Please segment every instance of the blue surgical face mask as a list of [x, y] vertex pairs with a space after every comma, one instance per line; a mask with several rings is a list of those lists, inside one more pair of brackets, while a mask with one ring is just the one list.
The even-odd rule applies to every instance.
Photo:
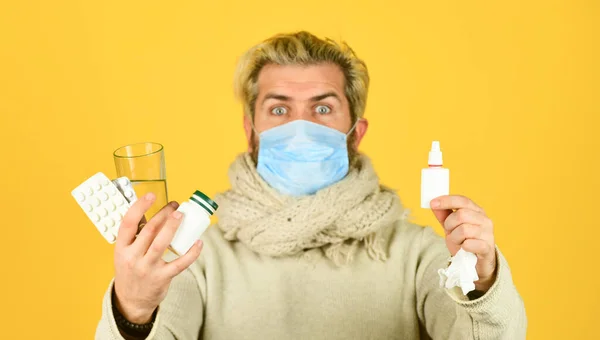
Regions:
[[283, 194], [294, 196], [310, 195], [328, 186], [337, 182], [346, 176], [349, 166], [347, 143], [347, 136], [354, 130], [356, 123], [347, 134], [322, 125], [304, 120], [296, 120], [264, 131], [260, 135], [257, 170], [263, 179], [272, 187]]

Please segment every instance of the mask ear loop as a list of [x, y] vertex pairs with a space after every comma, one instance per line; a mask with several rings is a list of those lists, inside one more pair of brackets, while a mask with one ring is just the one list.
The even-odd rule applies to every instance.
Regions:
[[362, 118], [358, 118], [352, 127], [346, 135], [347, 138], [352, 132], [353, 132], [357, 125], [360, 120], [362, 120]]

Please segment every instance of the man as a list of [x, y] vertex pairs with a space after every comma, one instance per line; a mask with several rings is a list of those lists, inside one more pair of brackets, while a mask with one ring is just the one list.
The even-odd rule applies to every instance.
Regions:
[[[241, 60], [236, 75], [236, 91], [244, 106], [248, 151], [234, 161], [229, 171], [232, 189], [217, 196], [219, 224], [208, 229], [188, 253], [169, 263], [161, 258], [182, 218], [174, 201], [167, 205], [135, 236], [145, 211], [154, 203], [152, 193], [134, 203], [123, 220], [115, 249], [115, 276], [104, 298], [102, 317], [97, 329], [96, 339], [427, 339], [524, 339], [527, 323], [523, 302], [512, 282], [509, 266], [494, 242], [492, 223], [480, 206], [464, 196], [443, 196], [432, 201], [431, 209], [446, 231], [443, 239], [430, 229], [410, 224], [396, 194], [381, 186], [369, 159], [356, 151], [369, 126], [364, 116], [369, 78], [365, 64], [347, 47], [303, 32], [274, 36], [248, 51]], [[459, 289], [441, 288], [437, 269], [448, 267], [448, 259], [461, 248], [478, 256], [476, 290], [465, 297]]]

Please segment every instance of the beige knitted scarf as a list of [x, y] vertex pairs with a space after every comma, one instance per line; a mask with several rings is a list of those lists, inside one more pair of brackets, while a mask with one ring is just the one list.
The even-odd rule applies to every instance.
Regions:
[[371, 258], [383, 260], [387, 258], [387, 245], [395, 221], [405, 219], [406, 215], [396, 194], [382, 187], [370, 161], [365, 155], [359, 155], [358, 165], [350, 170], [345, 178], [313, 195], [298, 197], [285, 196], [278, 193], [265, 182], [256, 171], [256, 166], [249, 154], [245, 153], [238, 156], [231, 166], [228, 173], [232, 188], [216, 196], [215, 200], [219, 205], [217, 212], [218, 224], [227, 240], [241, 242], [255, 252], [275, 257], [296, 255], [313, 248], [321, 248], [326, 256], [338, 265], [350, 262], [359, 247], [364, 246]]

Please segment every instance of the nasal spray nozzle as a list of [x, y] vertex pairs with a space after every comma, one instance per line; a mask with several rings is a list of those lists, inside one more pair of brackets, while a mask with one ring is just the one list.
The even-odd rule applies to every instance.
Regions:
[[429, 166], [442, 166], [443, 162], [442, 154], [439, 141], [433, 141], [432, 144], [431, 149], [429, 152], [429, 157], [428, 162]]
[[[449, 195], [449, 169], [443, 167], [443, 159], [439, 141], [433, 141], [429, 152], [428, 163], [428, 167], [421, 170], [421, 208], [430, 209], [430, 204], [433, 199], [440, 196]], [[474, 281], [479, 280], [476, 269], [477, 258], [475, 254], [465, 251], [461, 248], [451, 259], [451, 263], [447, 268], [439, 269], [438, 273], [440, 277], [440, 285], [448, 289], [455, 287], [460, 287], [464, 295], [475, 289]]]

